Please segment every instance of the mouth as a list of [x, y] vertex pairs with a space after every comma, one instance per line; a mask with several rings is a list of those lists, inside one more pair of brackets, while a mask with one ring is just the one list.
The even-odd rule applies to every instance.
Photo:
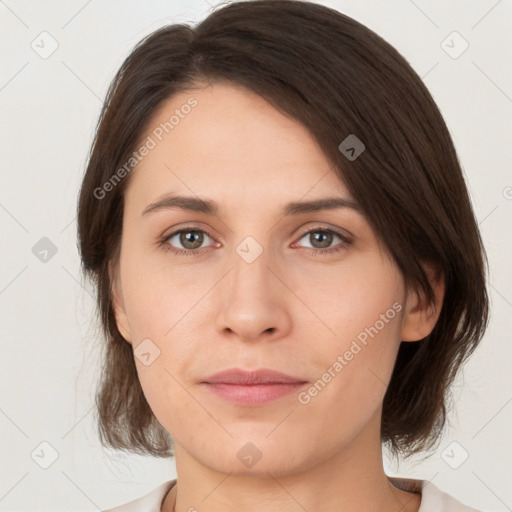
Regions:
[[211, 376], [200, 384], [219, 397], [236, 405], [249, 406], [256, 406], [265, 404], [290, 395], [296, 392], [307, 383], [304, 379], [293, 377], [284, 373], [268, 369], [262, 369], [254, 371], [247, 371], [234, 368], [217, 373]]

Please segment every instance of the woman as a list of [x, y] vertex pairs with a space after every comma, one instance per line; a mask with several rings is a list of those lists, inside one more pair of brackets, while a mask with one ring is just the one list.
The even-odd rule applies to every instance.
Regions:
[[426, 481], [388, 477], [383, 470], [382, 447], [404, 456], [435, 448], [445, 422], [447, 392], [459, 368], [476, 347], [486, 328], [488, 311], [484, 251], [452, 140], [436, 104], [418, 76], [394, 48], [363, 25], [336, 11], [310, 2], [264, 0], [233, 3], [216, 10], [195, 28], [180, 24], [161, 28], [140, 42], [119, 70], [108, 92], [80, 193], [78, 215], [80, 250], [84, 271], [97, 281], [99, 309], [106, 337], [104, 368], [97, 398], [100, 433], [105, 446], [161, 457], [175, 456], [177, 477], [147, 495], [113, 511], [305, 511], [362, 510], [413, 512], [473, 511]]

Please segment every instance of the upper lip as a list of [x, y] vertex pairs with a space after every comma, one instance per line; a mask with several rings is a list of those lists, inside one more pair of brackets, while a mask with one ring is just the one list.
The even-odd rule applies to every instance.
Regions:
[[276, 370], [265, 368], [252, 371], [248, 371], [237, 368], [230, 368], [232, 369], [223, 370], [208, 377], [202, 382], [209, 383], [221, 383], [230, 384], [249, 385], [271, 383], [277, 384], [280, 383], [301, 383], [308, 382], [303, 379], [291, 376]]

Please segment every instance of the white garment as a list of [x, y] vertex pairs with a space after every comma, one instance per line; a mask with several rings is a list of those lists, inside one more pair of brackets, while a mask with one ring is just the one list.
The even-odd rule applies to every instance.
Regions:
[[[468, 507], [449, 495], [443, 492], [430, 482], [422, 480], [388, 477], [394, 486], [406, 491], [417, 492], [421, 492], [422, 497], [420, 507], [418, 512], [480, 512], [475, 509]], [[170, 490], [176, 483], [176, 479], [163, 483], [148, 494], [144, 496], [114, 508], [102, 512], [161, 512], [161, 506], [165, 497]]]

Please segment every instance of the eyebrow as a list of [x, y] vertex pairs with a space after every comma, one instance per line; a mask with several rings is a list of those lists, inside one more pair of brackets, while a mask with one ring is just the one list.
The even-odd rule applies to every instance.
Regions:
[[[182, 210], [202, 213], [212, 215], [219, 215], [219, 207], [214, 201], [195, 197], [169, 195], [158, 201], [150, 204], [143, 210], [142, 215], [162, 210], [177, 208]], [[323, 210], [331, 210], [341, 208], [350, 208], [362, 214], [362, 207], [355, 201], [341, 197], [328, 197], [309, 201], [296, 201], [290, 202], [284, 206], [281, 212], [281, 216], [290, 216], [316, 212]]]

